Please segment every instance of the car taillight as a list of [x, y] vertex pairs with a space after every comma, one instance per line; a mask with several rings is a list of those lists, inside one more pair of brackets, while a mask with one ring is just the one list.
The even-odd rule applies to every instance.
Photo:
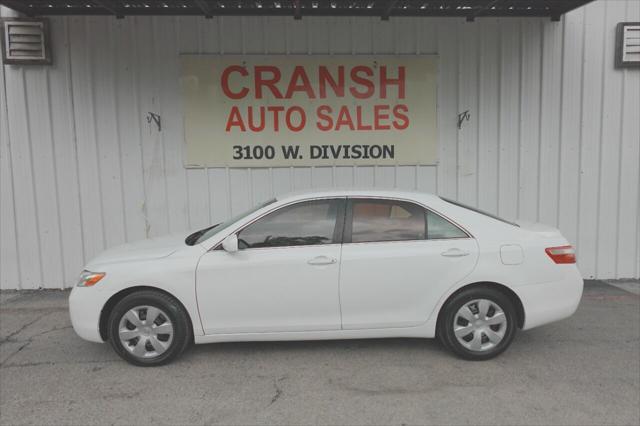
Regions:
[[570, 244], [565, 246], [551, 247], [545, 249], [545, 251], [550, 258], [557, 264], [572, 264], [576, 263], [575, 250]]

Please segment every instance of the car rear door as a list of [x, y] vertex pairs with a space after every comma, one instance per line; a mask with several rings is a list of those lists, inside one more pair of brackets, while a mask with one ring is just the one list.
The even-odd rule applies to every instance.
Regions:
[[384, 328], [416, 326], [425, 322], [446, 290], [470, 273], [475, 266], [478, 254], [477, 242], [463, 230], [438, 214], [410, 201], [370, 198], [351, 198], [348, 202], [341, 262], [340, 291], [343, 329]]
[[232, 253], [219, 249], [210, 250], [202, 257], [197, 268], [196, 279], [197, 299], [202, 322], [206, 334], [335, 330], [341, 327], [338, 284], [342, 230], [346, 198], [332, 198], [303, 201], [282, 207], [262, 217], [238, 231], [239, 251]]

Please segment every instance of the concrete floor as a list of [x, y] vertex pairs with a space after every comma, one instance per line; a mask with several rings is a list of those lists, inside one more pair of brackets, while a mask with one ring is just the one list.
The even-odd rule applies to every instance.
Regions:
[[588, 282], [579, 311], [570, 319], [519, 334], [511, 348], [497, 359], [479, 363], [466, 362], [452, 357], [434, 340], [402, 339], [348, 341], [218, 344], [193, 347], [176, 363], [160, 368], [136, 368], [117, 358], [109, 346], [85, 342], [75, 335], [69, 324], [66, 292], [0, 293], [0, 424], [362, 424], [570, 424], [575, 425], [640, 424], [640, 296], [600, 282]]

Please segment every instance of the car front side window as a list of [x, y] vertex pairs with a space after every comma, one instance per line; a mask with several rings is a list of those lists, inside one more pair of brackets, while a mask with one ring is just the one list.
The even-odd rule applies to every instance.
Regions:
[[277, 210], [259, 219], [242, 230], [238, 234], [239, 249], [316, 245], [338, 243], [339, 237], [336, 227], [338, 222], [336, 219], [340, 216], [343, 199], [323, 199], [297, 203]]

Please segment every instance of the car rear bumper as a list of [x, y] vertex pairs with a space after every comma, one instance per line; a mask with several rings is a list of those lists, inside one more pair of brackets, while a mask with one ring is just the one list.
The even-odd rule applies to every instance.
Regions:
[[82, 338], [89, 341], [102, 343], [104, 342], [100, 335], [99, 328], [99, 323], [101, 311], [104, 304], [103, 298], [101, 293], [90, 287], [74, 287], [69, 298], [69, 309], [71, 321], [74, 331]]
[[574, 265], [563, 265], [564, 273], [564, 277], [560, 280], [542, 283], [532, 284], [514, 288], [521, 300], [525, 311], [525, 319], [523, 329], [525, 330], [566, 318], [572, 315], [576, 311], [582, 296], [583, 288], [583, 280], [576, 266]]

